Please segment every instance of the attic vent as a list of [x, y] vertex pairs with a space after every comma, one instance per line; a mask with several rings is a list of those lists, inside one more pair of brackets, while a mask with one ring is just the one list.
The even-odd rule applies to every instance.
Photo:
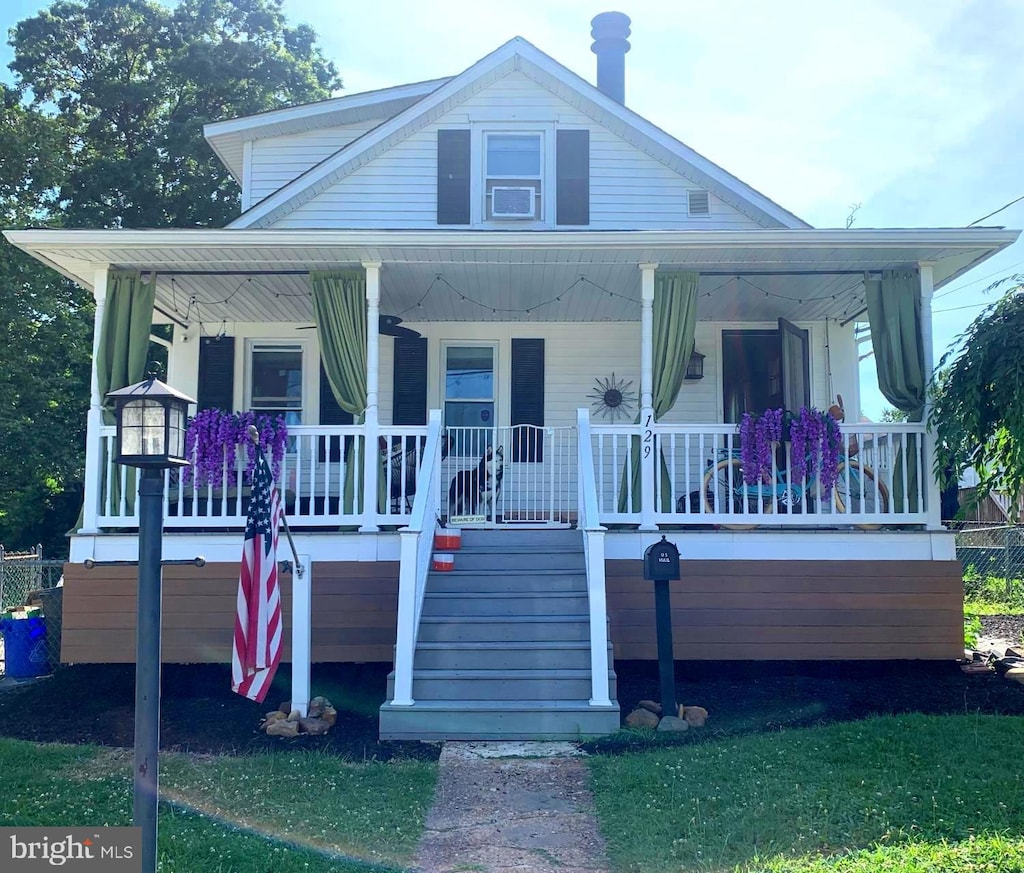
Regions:
[[520, 219], [534, 219], [536, 188], [527, 186], [511, 187], [496, 187], [492, 187], [492, 206], [491, 213], [493, 218]]
[[710, 215], [709, 191], [702, 189], [688, 190], [688, 211], [690, 216], [706, 216]]

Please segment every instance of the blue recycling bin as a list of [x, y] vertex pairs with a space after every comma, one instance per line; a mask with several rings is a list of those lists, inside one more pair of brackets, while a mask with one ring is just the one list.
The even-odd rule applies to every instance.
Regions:
[[3, 636], [5, 660], [5, 675], [12, 678], [28, 678], [46, 675], [50, 672], [46, 632], [46, 622], [44, 617], [38, 616], [23, 618], [8, 617], [0, 618], [0, 632]]

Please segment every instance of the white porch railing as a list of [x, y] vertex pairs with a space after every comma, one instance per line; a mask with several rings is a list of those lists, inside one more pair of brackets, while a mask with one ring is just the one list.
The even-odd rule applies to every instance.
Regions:
[[441, 492], [440, 462], [441, 428], [441, 410], [430, 410], [421, 474], [424, 487], [418, 488], [414, 499], [409, 526], [400, 531], [401, 544], [394, 688], [392, 704], [402, 706], [413, 706], [413, 665], [427, 577], [430, 567], [434, 534], [439, 512]]
[[[381, 487], [375, 504], [365, 505], [362, 494], [363, 462], [367, 441], [364, 426], [293, 426], [289, 428], [289, 450], [283, 458], [279, 480], [290, 525], [326, 527], [359, 526], [369, 517], [372, 524], [397, 526], [409, 523], [427, 436], [427, 426], [380, 426], [375, 446], [380, 458]], [[186, 481], [181, 470], [165, 472], [164, 522], [165, 528], [237, 529], [245, 525], [250, 487], [245, 471], [245, 452], [240, 449], [235, 458], [227, 458], [220, 479], [211, 484]], [[132, 527], [138, 525], [134, 472], [114, 463], [115, 427], [104, 427], [101, 432], [101, 470], [97, 520], [100, 527]]]
[[605, 575], [605, 530], [599, 522], [596, 481], [588, 409], [582, 408], [577, 412], [578, 442], [577, 446], [578, 516], [578, 527], [584, 538], [589, 611], [590, 654], [592, 685], [590, 704], [597, 706], [610, 706], [608, 667], [607, 609]]
[[654, 506], [656, 523], [746, 526], [796, 526], [850, 524], [866, 527], [884, 524], [927, 524], [927, 484], [932, 472], [926, 464], [926, 433], [924, 424], [861, 424], [840, 426], [842, 437], [838, 483], [826, 494], [816, 469], [799, 482], [790, 478], [791, 458], [788, 443], [778, 450], [769, 480], [748, 485], [743, 476], [736, 424], [658, 424], [651, 427], [652, 438], [645, 443], [639, 425], [595, 425], [591, 427], [594, 458], [598, 474], [597, 499], [601, 523], [636, 523], [641, 510], [634, 483], [642, 468], [637, 457], [642, 448], [655, 454]]

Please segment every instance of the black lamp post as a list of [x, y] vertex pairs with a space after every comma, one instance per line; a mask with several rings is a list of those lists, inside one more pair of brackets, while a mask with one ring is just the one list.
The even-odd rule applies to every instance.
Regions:
[[139, 486], [139, 571], [137, 601], [137, 634], [133, 824], [142, 829], [141, 868], [145, 873], [155, 873], [157, 866], [158, 755], [159, 741], [161, 641], [161, 572], [164, 480], [163, 469], [189, 464], [185, 454], [185, 437], [188, 407], [194, 400], [164, 384], [151, 374], [145, 381], [106, 394], [115, 404], [117, 447], [115, 462], [142, 469]]

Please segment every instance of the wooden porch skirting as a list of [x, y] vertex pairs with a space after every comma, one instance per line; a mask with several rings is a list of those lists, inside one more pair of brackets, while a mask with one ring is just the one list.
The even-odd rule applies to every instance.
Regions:
[[[682, 660], [952, 659], [963, 656], [962, 571], [958, 561], [724, 561], [684, 561], [684, 579], [671, 584], [675, 658]], [[398, 562], [319, 562], [313, 564], [313, 661], [318, 662], [392, 662], [396, 627]], [[169, 663], [230, 663], [237, 587], [238, 564], [208, 564], [164, 567], [162, 658]], [[82, 564], [65, 565], [62, 661], [66, 663], [132, 663], [135, 657], [136, 566], [86, 568]], [[617, 659], [657, 659], [653, 584], [642, 579], [642, 561], [610, 560], [606, 562], [610, 631]], [[290, 661], [291, 576], [282, 576], [285, 631], [283, 660]]]
[[[670, 583], [674, 656], [680, 660], [805, 660], [952, 659], [964, 657], [961, 562], [957, 561], [682, 561], [682, 580]], [[612, 560], [606, 561], [608, 609], [616, 659], [657, 659], [653, 583], [644, 581], [642, 561]]]
[[[399, 562], [317, 562], [313, 564], [312, 655], [315, 662], [363, 662], [392, 661], [395, 640]], [[230, 663], [237, 593], [239, 564], [222, 564], [168, 566], [163, 568], [162, 652], [165, 663]], [[133, 663], [135, 659], [135, 633], [137, 568], [133, 566], [84, 568], [80, 563], [65, 565], [64, 614], [61, 660], [66, 663]], [[282, 599], [285, 627], [282, 661], [291, 660], [291, 632], [292, 576], [281, 575]]]

